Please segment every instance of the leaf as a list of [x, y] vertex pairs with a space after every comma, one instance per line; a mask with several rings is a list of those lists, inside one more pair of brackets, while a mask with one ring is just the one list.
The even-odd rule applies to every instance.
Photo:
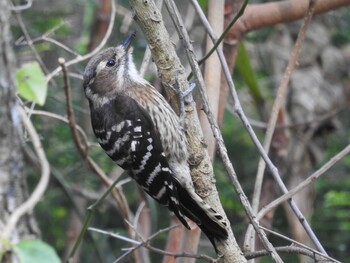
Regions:
[[21, 263], [61, 263], [61, 261], [58, 256], [54, 249], [51, 246], [44, 242], [40, 240], [22, 240], [14, 246], [14, 250], [20, 260]]
[[198, 0], [198, 2], [203, 11], [206, 11], [208, 4], [208, 0]]
[[249, 56], [247, 51], [243, 43], [244, 42], [241, 42], [238, 47], [238, 52], [236, 60], [236, 66], [244, 81], [248, 87], [250, 92], [254, 98], [258, 101], [262, 101], [263, 100], [263, 96], [260, 91], [255, 73], [251, 65]]
[[17, 70], [16, 74], [17, 86], [17, 90], [20, 96], [25, 99], [38, 104], [42, 106], [45, 102], [47, 95], [47, 84], [45, 80], [45, 76], [38, 63], [37, 62], [25, 63], [21, 68]]

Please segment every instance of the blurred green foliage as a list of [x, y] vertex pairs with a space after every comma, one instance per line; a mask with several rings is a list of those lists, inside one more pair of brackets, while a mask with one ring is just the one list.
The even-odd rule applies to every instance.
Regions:
[[45, 243], [40, 240], [34, 240], [36, 239], [32, 240], [22, 240], [15, 245], [14, 248], [14, 252], [15, 250], [17, 256], [21, 263], [34, 263], [32, 262], [39, 263], [61, 263], [61, 261], [52, 247]]

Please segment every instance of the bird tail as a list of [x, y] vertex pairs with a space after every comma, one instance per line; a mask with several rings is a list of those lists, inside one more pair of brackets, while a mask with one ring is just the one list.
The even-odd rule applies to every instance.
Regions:
[[216, 250], [216, 246], [214, 240], [226, 240], [228, 237], [228, 233], [226, 228], [227, 224], [223, 217], [213, 209], [198, 196], [195, 192], [185, 188], [176, 180], [176, 184], [179, 184], [175, 187], [182, 190], [177, 191], [177, 193], [183, 214], [197, 224], [211, 242]]

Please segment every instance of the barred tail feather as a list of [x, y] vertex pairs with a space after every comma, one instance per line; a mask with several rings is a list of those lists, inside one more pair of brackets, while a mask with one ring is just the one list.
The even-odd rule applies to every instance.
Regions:
[[227, 226], [226, 222], [220, 214], [218, 213], [202, 200], [194, 191], [190, 192], [182, 187], [178, 181], [174, 180], [177, 188], [182, 190], [177, 191], [179, 202], [181, 205], [182, 211], [185, 215], [187, 217], [196, 223], [208, 238], [216, 250], [216, 246], [214, 240], [226, 240], [228, 237], [228, 233], [226, 227]]

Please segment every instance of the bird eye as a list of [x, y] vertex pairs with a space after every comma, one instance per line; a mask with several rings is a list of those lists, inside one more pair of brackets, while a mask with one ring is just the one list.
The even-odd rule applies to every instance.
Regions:
[[116, 63], [117, 62], [113, 59], [109, 59], [106, 64], [107, 67], [111, 67], [115, 65]]

